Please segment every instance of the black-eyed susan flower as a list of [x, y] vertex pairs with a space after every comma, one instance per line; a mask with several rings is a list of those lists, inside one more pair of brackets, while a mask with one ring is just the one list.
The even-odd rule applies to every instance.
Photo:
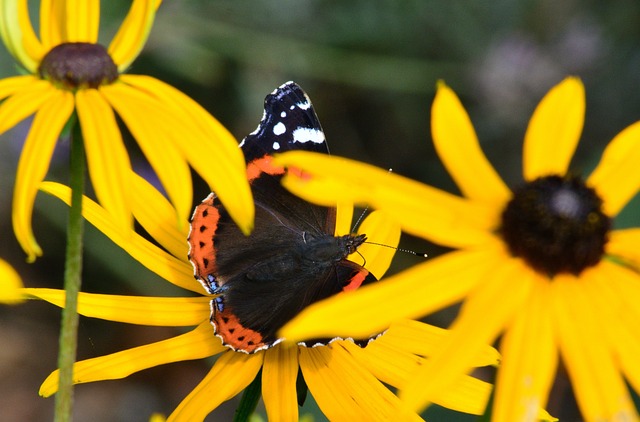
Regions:
[[0, 258], [0, 303], [5, 304], [16, 304], [22, 302], [24, 299], [21, 292], [22, 282], [20, 277], [13, 267]]
[[[196, 327], [189, 332], [166, 340], [78, 362], [74, 366], [73, 376], [76, 383], [123, 378], [140, 370], [167, 363], [218, 356], [212, 369], [169, 417], [168, 421], [190, 421], [201, 420], [221, 403], [234, 397], [252, 382], [261, 371], [262, 395], [269, 421], [298, 421], [296, 385], [299, 371], [322, 411], [332, 420], [419, 420], [418, 415], [405, 409], [397, 398], [383, 383], [394, 386], [405, 383], [425, 361], [427, 356], [449, 336], [445, 330], [412, 321], [398, 321], [383, 334], [363, 348], [347, 340], [337, 340], [325, 346], [307, 347], [282, 343], [252, 354], [237, 352], [223, 345], [210, 324], [212, 298], [194, 278], [192, 266], [187, 260], [187, 227], [177, 223], [176, 212], [165, 198], [140, 177], [133, 175], [129, 185], [134, 195], [132, 209], [136, 218], [150, 235], [159, 242], [159, 247], [140, 236], [124, 230], [104, 208], [87, 198], [83, 199], [83, 212], [86, 219], [145, 266], [173, 284], [200, 295], [193, 297], [138, 297], [81, 293], [79, 297], [79, 314], [114, 321], [154, 326]], [[482, 413], [492, 386], [473, 377], [461, 376], [452, 388], [439, 394], [436, 401], [447, 407], [466, 412]], [[399, 229], [379, 211], [366, 218], [362, 225], [371, 240], [393, 244], [398, 241]], [[394, 252], [364, 245], [360, 251], [366, 259], [370, 271], [385, 272]], [[49, 289], [23, 289], [26, 296], [39, 298], [64, 307], [64, 291]], [[44, 181], [42, 189], [70, 203], [70, 190], [66, 186]], [[475, 357], [473, 365], [496, 365], [498, 357], [494, 349], [486, 347]], [[57, 391], [58, 371], [54, 371], [42, 384], [40, 393], [48, 397]], [[348, 220], [339, 216], [337, 231], [348, 231]]]
[[[294, 192], [311, 201], [327, 203], [330, 198], [369, 204], [392, 215], [405, 231], [449, 247], [458, 249], [347, 296], [311, 305], [280, 332], [292, 341], [320, 335], [355, 335], [381, 327], [398, 318], [416, 318], [460, 301], [464, 303], [444, 347], [400, 390], [400, 397], [415, 410], [426, 406], [433, 394], [450, 385], [453, 379], [468, 370], [470, 361], [482, 345], [492, 342], [502, 334], [499, 348], [503, 357], [498, 373], [492, 421], [532, 421], [538, 407], [545, 407], [560, 355], [570, 377], [579, 406], [586, 421], [634, 421], [638, 419], [626, 382], [640, 392], [640, 329], [638, 325], [640, 296], [640, 228], [613, 230], [612, 220], [637, 192], [640, 185], [640, 122], [627, 127], [611, 141], [594, 171], [586, 179], [567, 171], [583, 127], [585, 97], [583, 84], [576, 78], [567, 78], [544, 97], [531, 118], [524, 141], [524, 183], [510, 190], [482, 154], [472, 123], [453, 90], [440, 83], [432, 110], [432, 131], [436, 150], [464, 196], [459, 197], [364, 164], [343, 159], [293, 152], [276, 158], [277, 163], [303, 169], [309, 175], [304, 181], [290, 176], [284, 183]], [[385, 312], [377, 311], [383, 302]]]
[[0, 79], [0, 134], [29, 116], [35, 115], [19, 160], [14, 192], [12, 219], [16, 236], [31, 261], [42, 253], [32, 232], [31, 221], [34, 200], [40, 183], [46, 175], [55, 145], [65, 124], [75, 112], [82, 130], [91, 180], [98, 199], [116, 218], [119, 224], [130, 226], [132, 222], [127, 180], [131, 165], [116, 119], [116, 113], [128, 128], [156, 173], [183, 222], [190, 213], [192, 190], [184, 188], [191, 185], [190, 164], [215, 190], [245, 233], [250, 230], [254, 213], [250, 192], [244, 173], [243, 158], [232, 135], [214, 118], [187, 96], [171, 86], [149, 76], [123, 74], [142, 49], [152, 26], [159, 0], [135, 0], [121, 26], [107, 48], [97, 42], [101, 2], [97, 0], [61, 0], [41, 1], [38, 38], [29, 19], [27, 0], [0, 0], [0, 33], [5, 46], [28, 74]]

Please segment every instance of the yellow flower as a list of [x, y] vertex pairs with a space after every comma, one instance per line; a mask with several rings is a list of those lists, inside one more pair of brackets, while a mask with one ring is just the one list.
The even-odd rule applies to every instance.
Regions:
[[28, 0], [0, 0], [0, 34], [9, 51], [29, 74], [0, 79], [0, 134], [35, 113], [18, 165], [14, 192], [12, 217], [15, 235], [31, 261], [42, 254], [31, 228], [32, 209], [39, 184], [46, 175], [55, 145], [65, 124], [75, 111], [82, 129], [91, 180], [98, 199], [116, 218], [119, 224], [131, 226], [131, 199], [128, 194], [127, 177], [131, 165], [115, 116], [116, 112], [134, 137], [165, 188], [183, 222], [189, 214], [192, 202], [192, 191], [184, 186], [191, 186], [190, 165], [216, 190], [244, 232], [250, 231], [253, 218], [253, 208], [250, 191], [244, 175], [243, 157], [234, 138], [222, 125], [191, 99], [171, 86], [149, 76], [122, 74], [141, 51], [152, 26], [159, 0], [134, 0], [124, 22], [107, 48], [97, 43], [100, 12], [100, 0], [42, 0], [40, 7], [40, 38], [36, 36], [28, 15]]
[[[568, 371], [581, 410], [586, 421], [639, 420], [625, 381], [640, 392], [640, 306], [640, 228], [612, 230], [611, 221], [637, 192], [640, 185], [640, 122], [630, 126], [617, 135], [607, 147], [597, 168], [584, 180], [567, 172], [582, 130], [585, 105], [584, 87], [578, 78], [566, 78], [545, 96], [531, 118], [524, 141], [524, 183], [512, 190], [505, 185], [481, 151], [472, 123], [453, 90], [440, 83], [432, 110], [432, 131], [436, 150], [464, 196], [459, 197], [371, 166], [339, 158], [292, 152], [276, 158], [277, 164], [295, 166], [312, 175], [303, 181], [290, 176], [284, 183], [295, 193], [315, 202], [329, 202], [328, 198], [369, 204], [395, 217], [405, 231], [458, 250], [416, 266], [348, 296], [314, 304], [281, 330], [282, 335], [293, 341], [320, 335], [355, 335], [382, 327], [398, 318], [416, 318], [463, 300], [463, 306], [452, 327], [452, 334], [444, 346], [400, 391], [400, 396], [411, 408], [422, 409], [435, 393], [451, 384], [452, 379], [467, 371], [472, 358], [482, 345], [491, 343], [502, 334], [500, 349], [503, 358], [498, 371], [492, 421], [523, 421], [535, 418], [535, 408], [545, 407], [558, 362], [558, 351]], [[377, 311], [382, 302], [386, 312]]]
[[[281, 343], [271, 348], [251, 354], [236, 352], [222, 345], [210, 323], [210, 303], [215, 296], [207, 295], [201, 285], [194, 279], [192, 265], [186, 260], [188, 227], [177, 223], [176, 212], [165, 198], [143, 179], [131, 173], [132, 210], [135, 217], [149, 234], [159, 243], [160, 247], [121, 227], [106, 210], [86, 197], [82, 203], [85, 218], [145, 266], [173, 284], [200, 295], [196, 297], [139, 297], [80, 293], [78, 312], [86, 316], [120, 322], [154, 326], [197, 327], [191, 331], [173, 338], [100, 357], [78, 362], [74, 366], [74, 381], [79, 383], [122, 378], [140, 370], [167, 363], [218, 356], [210, 372], [169, 417], [169, 421], [186, 421], [201, 420], [221, 403], [234, 397], [252, 382], [262, 368], [262, 394], [269, 420], [280, 421], [298, 421], [296, 382], [299, 370], [322, 411], [332, 420], [394, 420], [418, 420], [418, 415], [404, 409], [399, 400], [382, 382], [394, 386], [405, 383], [425, 361], [427, 356], [448, 337], [446, 330], [411, 321], [398, 321], [384, 334], [362, 349], [350, 341], [337, 340], [326, 346], [308, 347]], [[439, 394], [435, 401], [452, 409], [478, 414], [483, 411], [491, 389], [489, 384], [467, 376], [460, 376], [452, 388]], [[361, 225], [370, 240], [394, 245], [399, 239], [399, 228], [379, 212], [371, 214]], [[364, 244], [359, 250], [369, 263], [376, 263], [369, 270], [381, 275], [388, 267], [395, 251]], [[25, 296], [39, 298], [64, 307], [64, 291], [49, 289], [23, 289]], [[479, 366], [496, 365], [499, 357], [494, 349], [486, 346], [475, 358], [473, 364]], [[70, 190], [66, 186], [44, 181], [41, 189], [70, 203]], [[54, 371], [42, 384], [40, 394], [50, 396], [57, 391], [58, 371]], [[350, 220], [338, 215], [337, 233], [348, 231]]]
[[0, 259], [0, 303], [7, 304], [16, 304], [22, 302], [24, 299], [21, 292], [22, 282], [16, 271], [4, 260]]

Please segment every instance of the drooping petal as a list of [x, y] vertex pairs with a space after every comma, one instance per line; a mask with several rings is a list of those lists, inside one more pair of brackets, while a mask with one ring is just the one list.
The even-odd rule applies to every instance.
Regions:
[[497, 337], [514, 314], [522, 305], [530, 291], [537, 274], [527, 268], [525, 263], [518, 259], [503, 259], [503, 263], [493, 266], [492, 275], [486, 274], [482, 287], [474, 290], [464, 303], [459, 315], [451, 326], [451, 334], [441, 347], [400, 391], [400, 397], [413, 409], [423, 409], [441, 391], [452, 386], [456, 379], [470, 370], [473, 360], [483, 348]]
[[131, 172], [130, 177], [131, 188], [134, 193], [131, 198], [133, 212], [136, 219], [151, 236], [155, 240], [175, 257], [186, 257], [188, 253], [188, 245], [186, 240], [189, 233], [189, 228], [187, 222], [180, 222], [175, 209], [165, 197], [143, 177]]
[[491, 241], [493, 236], [490, 232], [498, 227], [500, 210], [493, 206], [488, 206], [477, 201], [470, 201], [378, 168], [359, 162], [339, 157], [301, 151], [292, 151], [276, 156], [275, 161], [277, 165], [297, 167], [309, 174], [309, 177], [299, 178], [291, 174], [283, 178], [283, 185], [288, 189], [305, 200], [327, 206], [333, 206], [339, 201], [349, 201], [358, 205], [369, 205], [376, 209], [384, 210], [401, 225], [405, 232], [431, 240], [436, 243], [458, 248], [477, 246]]
[[616, 230], [611, 232], [609, 241], [606, 245], [606, 254], [617, 259], [621, 260], [624, 264], [631, 265], [636, 271], [640, 271], [640, 248], [637, 247], [640, 245], [640, 228], [629, 228], [631, 229]]
[[[107, 355], [82, 361], [76, 362], [73, 367], [73, 380], [75, 384], [106, 380], [122, 379], [134, 373], [153, 367], [174, 362], [206, 358], [227, 350], [213, 334], [211, 325], [206, 320], [192, 331], [173, 338]], [[57, 392], [58, 386], [59, 371], [57, 370], [50, 374], [40, 387], [39, 395], [48, 397]]]
[[127, 126], [138, 143], [142, 151], [157, 175], [177, 211], [180, 223], [187, 221], [192, 209], [192, 189], [184, 186], [191, 186], [192, 182], [189, 167], [177, 145], [189, 131], [173, 124], [173, 120], [163, 105], [155, 106], [149, 102], [143, 94], [122, 83], [115, 83], [110, 85], [101, 87], [100, 91], [114, 108]]
[[121, 80], [147, 94], [148, 107], [153, 107], [154, 111], [166, 106], [168, 110], [168, 115], [157, 114], [161, 118], [168, 118], [167, 124], [176, 125], [174, 130], [179, 132], [176, 145], [193, 168], [209, 185], [219, 198], [240, 229], [246, 234], [250, 233], [253, 227], [254, 207], [246, 175], [244, 157], [235, 139], [226, 128], [197, 103], [180, 91], [161, 81], [147, 76], [122, 75]]
[[637, 323], [638, 312], [630, 312], [631, 307], [627, 304], [638, 299], [638, 291], [632, 292], [632, 297], [627, 299], [628, 285], [638, 284], [640, 278], [634, 273], [628, 272], [614, 264], [604, 263], [601, 270], [592, 272], [589, 283], [584, 283], [590, 303], [594, 306], [594, 312], [601, 321], [602, 326], [606, 328], [603, 332], [609, 345], [612, 349], [622, 371], [631, 385], [636, 391], [640, 390], [640, 344], [640, 328]]
[[65, 19], [66, 25], [67, 42], [81, 42], [96, 43], [98, 39], [99, 22], [100, 14], [100, 0], [66, 0], [66, 15]]
[[[131, 230], [125, 230], [114, 222], [112, 217], [109, 213], [88, 197], [83, 197], [83, 216], [94, 226], [143, 265], [164, 279], [182, 288], [199, 293], [203, 292], [202, 286], [194, 279], [192, 266], [186, 261], [186, 257], [182, 260], [170, 255]], [[42, 191], [50, 194], [60, 199], [68, 205], [70, 204], [71, 192], [68, 187], [57, 183], [43, 182], [40, 187]]]
[[40, 35], [43, 48], [46, 52], [65, 41], [67, 36], [66, 31], [66, 1], [60, 0], [41, 0], [40, 5]]
[[577, 77], [568, 77], [549, 91], [541, 101], [534, 112], [525, 135], [523, 158], [523, 171], [525, 180], [530, 181], [542, 176], [566, 174], [569, 164], [579, 140], [583, 128], [585, 109], [585, 95], [583, 83]]
[[401, 233], [400, 226], [392, 220], [382, 211], [373, 211], [362, 223], [358, 230], [358, 234], [367, 234], [367, 243], [361, 245], [355, 253], [351, 255], [351, 260], [356, 262], [360, 256], [364, 257], [364, 265], [377, 279], [381, 279], [389, 268], [392, 260], [396, 252], [396, 248], [399, 242]]
[[[391, 346], [400, 350], [416, 355], [428, 357], [433, 355], [441, 348], [443, 343], [449, 336], [452, 331], [413, 320], [400, 320], [393, 323], [386, 332], [366, 348], [374, 349], [380, 345]], [[487, 345], [481, 349], [479, 353], [472, 361], [471, 365], [479, 367], [484, 366], [497, 366], [500, 361], [500, 355], [496, 349]]]
[[[210, 314], [210, 298], [206, 297], [181, 298], [177, 297], [151, 297], [96, 294], [80, 292], [78, 298], [78, 313], [84, 316], [118, 322], [154, 326], [192, 326], [207, 320]], [[65, 291], [56, 289], [32, 288], [22, 289], [23, 294], [46, 301], [62, 308], [65, 304]]]
[[589, 282], [588, 275], [582, 273], [580, 280], [570, 276], [556, 276], [552, 285], [553, 300], [551, 309], [558, 332], [558, 340], [562, 357], [570, 377], [579, 407], [586, 421], [617, 420], [638, 420], [638, 415], [635, 410], [623, 378], [612, 357], [611, 351], [607, 343], [603, 341], [605, 328], [595, 314], [586, 294], [583, 284]]
[[421, 420], [419, 416], [404, 409], [396, 396], [358, 362], [344, 347], [340, 342], [334, 342], [328, 347], [300, 348], [300, 366], [305, 380], [319, 407], [329, 420], [362, 420], [379, 421], [400, 420], [404, 421], [415, 420]]
[[607, 286], [615, 291], [615, 295], [609, 296], [618, 300], [607, 306], [615, 307], [617, 305], [618, 316], [624, 323], [634, 327], [638, 327], [637, 322], [640, 318], [640, 277], [636, 270], [627, 268], [607, 261], [603, 261], [598, 265], [599, 275], [602, 279], [601, 283], [607, 283]]
[[229, 351], [220, 356], [209, 373], [191, 392], [180, 404], [168, 418], [167, 422], [182, 421], [190, 421], [203, 420], [209, 413], [223, 402], [235, 396], [241, 391], [254, 379], [262, 365], [264, 353], [246, 354]]
[[154, 20], [156, 10], [160, 2], [156, 0], [134, 0], [128, 13], [111, 43], [108, 48], [108, 52], [118, 67], [120, 73], [124, 72], [138, 55], [144, 46], [151, 30]]
[[69, 92], [63, 91], [57, 91], [55, 95], [42, 105], [36, 114], [30, 131], [27, 137], [19, 160], [13, 198], [12, 217], [14, 232], [22, 248], [27, 254], [27, 260], [32, 261], [43, 253], [37, 243], [31, 227], [31, 219], [38, 186], [43, 179], [49, 167], [51, 157], [60, 133], [73, 111], [74, 107], [73, 95]]
[[640, 173], [637, 168], [640, 158], [640, 122], [636, 122], [619, 133], [607, 146], [597, 167], [589, 177], [586, 182], [595, 189], [599, 197], [603, 199], [603, 211], [610, 216], [614, 216], [636, 195], [640, 188]]
[[262, 394], [268, 419], [273, 421], [292, 422], [298, 421], [298, 408], [296, 384], [298, 369], [298, 347], [295, 345], [289, 345], [279, 344], [272, 348], [265, 351], [264, 362], [262, 372]]
[[0, 303], [7, 304], [16, 304], [24, 301], [24, 297], [22, 293], [22, 282], [20, 277], [16, 271], [4, 260], [0, 259]]
[[21, 65], [31, 73], [35, 73], [42, 57], [45, 51], [37, 38], [33, 29], [29, 15], [27, 0], [7, 0], [0, 3], [0, 35], [9, 52], [16, 58]]
[[76, 108], [85, 144], [87, 163], [92, 184], [100, 204], [113, 215], [115, 222], [125, 228], [133, 228], [133, 223], [131, 209], [129, 203], [129, 174], [131, 165], [127, 151], [125, 147], [112, 109], [96, 89], [83, 89], [76, 92]]
[[[378, 379], [392, 386], [397, 387], [405, 384], [420, 366], [424, 364], [425, 359], [400, 349], [393, 344], [382, 344], [378, 339], [365, 347], [361, 348], [349, 342], [343, 344], [346, 349]], [[441, 397], [434, 397], [434, 403], [461, 412], [475, 414], [482, 414], [485, 409], [492, 388], [491, 384], [466, 375], [459, 378], [452, 388], [442, 391]]]
[[461, 251], [450, 253], [413, 267], [383, 281], [362, 287], [355, 291], [336, 295], [328, 299], [309, 306], [290, 322], [283, 327], [278, 335], [290, 341], [338, 336], [345, 337], [364, 338], [384, 330], [394, 321], [407, 318], [417, 318], [452, 304], [458, 302], [503, 260], [503, 255], [493, 250]]
[[31, 75], [20, 75], [18, 76], [8, 77], [0, 80], [0, 101], [19, 92], [26, 88], [29, 89], [39, 79]]
[[[5, 100], [0, 106], [0, 134], [11, 128], [24, 119], [37, 111], [47, 102], [56, 96], [64, 97], [67, 95], [60, 92], [62, 92], [52, 87], [50, 83], [46, 81], [38, 79], [32, 76], [26, 76], [19, 80], [11, 78], [11, 83], [6, 86], [8, 92], [14, 91], [13, 95]], [[18, 82], [18, 85], [14, 85], [13, 82]]]
[[501, 342], [500, 350], [504, 356], [497, 376], [496, 391], [492, 413], [492, 420], [496, 422], [527, 421], [536, 422], [541, 408], [545, 408], [556, 370], [558, 358], [557, 348], [549, 306], [549, 286], [546, 280], [536, 280], [529, 296], [513, 321], [509, 326]]
[[438, 155], [463, 194], [468, 198], [494, 204], [503, 204], [507, 202], [511, 195], [510, 191], [482, 152], [474, 129], [470, 119], [459, 99], [453, 91], [443, 83], [439, 83], [437, 93], [432, 106], [431, 127], [434, 145]]

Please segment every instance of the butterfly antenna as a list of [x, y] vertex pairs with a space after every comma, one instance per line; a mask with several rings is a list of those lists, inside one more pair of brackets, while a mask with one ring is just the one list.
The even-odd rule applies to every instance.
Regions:
[[399, 252], [407, 253], [412, 255], [421, 257], [425, 258], [429, 257], [427, 253], [419, 252], [407, 249], [395, 247], [389, 245], [373, 242], [364, 241], [365, 244], [375, 245], [388, 248], [394, 249]]
[[367, 206], [361, 213], [357, 220], [354, 224], [351, 231], [353, 233], [355, 233], [366, 215], [369, 211], [369, 206]]

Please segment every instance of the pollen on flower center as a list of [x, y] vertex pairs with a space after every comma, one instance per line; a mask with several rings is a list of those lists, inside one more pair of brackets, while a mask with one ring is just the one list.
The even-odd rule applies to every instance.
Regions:
[[583, 270], [598, 263], [603, 255], [611, 224], [610, 218], [602, 212], [602, 201], [593, 189], [587, 187], [581, 179], [574, 177], [547, 176], [525, 184], [514, 191], [514, 195], [503, 212], [500, 233], [514, 256], [521, 257], [535, 270], [546, 275], [553, 275], [563, 272], [578, 274]]
[[109, 84], [116, 80], [118, 76], [117, 66], [109, 55], [105, 47], [99, 44], [77, 42], [79, 43], [63, 43], [51, 49], [44, 57], [39, 68], [39, 73], [42, 78], [49, 80], [53, 83], [67, 89], [90, 88], [96, 88], [102, 85]]

